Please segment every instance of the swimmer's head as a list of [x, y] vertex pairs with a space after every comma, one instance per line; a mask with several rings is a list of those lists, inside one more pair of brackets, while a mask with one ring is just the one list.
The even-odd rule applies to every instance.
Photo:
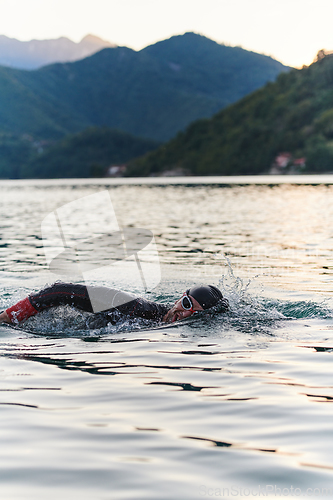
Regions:
[[172, 322], [190, 317], [193, 313], [205, 310], [215, 306], [224, 299], [219, 289], [212, 285], [198, 285], [187, 290], [183, 295], [168, 312], [164, 317], [162, 321], [168, 322]]
[[217, 305], [223, 298], [221, 291], [216, 287], [212, 285], [199, 285], [193, 287], [186, 291], [186, 294], [194, 298], [200, 305], [204, 310], [208, 309]]

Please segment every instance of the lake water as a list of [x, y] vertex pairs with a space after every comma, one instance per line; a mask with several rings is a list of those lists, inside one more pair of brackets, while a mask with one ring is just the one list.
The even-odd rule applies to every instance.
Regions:
[[[4, 309], [54, 279], [46, 265], [41, 232], [41, 220], [58, 207], [88, 195], [108, 189], [121, 226], [151, 229], [155, 235], [162, 272], [162, 282], [146, 297], [167, 303], [175, 301], [188, 286], [202, 282], [218, 285], [231, 304], [230, 314], [204, 314], [168, 328], [152, 328], [139, 322], [90, 331], [83, 328], [82, 315], [69, 308], [51, 310], [30, 319], [18, 329], [0, 325], [0, 413], [0, 493], [3, 500], [58, 499], [138, 499], [143, 500], [299, 496], [333, 497], [333, 284], [333, 178], [324, 177], [306, 185], [274, 184], [278, 179], [256, 178], [257, 185], [239, 179], [217, 180], [207, 185], [194, 180], [184, 185], [168, 180], [139, 186], [138, 181], [89, 180], [43, 181], [2, 181], [0, 185], [1, 232], [0, 251], [0, 309]], [[103, 230], [105, 212], [97, 213]], [[81, 224], [82, 213], [73, 223]]]

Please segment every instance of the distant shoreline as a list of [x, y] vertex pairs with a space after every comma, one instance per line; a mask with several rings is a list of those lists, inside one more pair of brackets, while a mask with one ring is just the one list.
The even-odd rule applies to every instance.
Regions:
[[324, 184], [328, 185], [333, 184], [333, 174], [304, 174], [300, 175], [258, 175], [236, 176], [188, 176], [166, 177], [143, 177], [91, 178], [73, 178], [51, 179], [0, 179], [0, 187], [3, 185], [68, 185], [72, 184], [79, 185], [100, 185], [104, 186], [123, 185], [161, 185], [159, 186], [168, 185], [271, 185], [288, 184], [311, 185]]

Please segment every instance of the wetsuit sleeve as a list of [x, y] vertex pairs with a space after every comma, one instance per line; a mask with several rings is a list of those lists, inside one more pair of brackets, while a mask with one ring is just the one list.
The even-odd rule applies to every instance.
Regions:
[[28, 296], [26, 298], [20, 301], [16, 304], [5, 310], [11, 322], [12, 323], [21, 322], [38, 313], [38, 311], [34, 308], [30, 302]]
[[122, 305], [116, 307], [122, 313], [134, 317], [139, 317], [147, 319], [157, 320], [161, 320], [168, 311], [171, 308], [165, 305], [146, 300], [142, 298], [135, 298], [137, 299]]
[[93, 310], [87, 289], [88, 288], [84, 285], [69, 283], [55, 283], [28, 297], [31, 304], [36, 310], [38, 312], [40, 312], [51, 307], [54, 307], [62, 305], [69, 305], [88, 312], [93, 312]]
[[31, 316], [51, 307], [62, 305], [71, 305], [88, 312], [93, 312], [92, 307], [87, 289], [84, 285], [73, 284], [69, 283], [56, 283], [47, 287], [36, 293], [31, 294], [26, 298], [6, 310], [7, 313], [12, 323], [24, 321]]

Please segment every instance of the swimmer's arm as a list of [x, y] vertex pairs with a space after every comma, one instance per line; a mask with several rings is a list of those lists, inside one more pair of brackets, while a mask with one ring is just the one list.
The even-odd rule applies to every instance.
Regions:
[[92, 308], [87, 290], [85, 286], [72, 284], [62, 283], [59, 282], [47, 287], [36, 293], [32, 294], [10, 307], [0, 314], [0, 323], [19, 323], [26, 320], [30, 317], [46, 309], [60, 305], [69, 305], [76, 306], [81, 309], [91, 312]]
[[28, 297], [25, 298], [12, 306], [8, 308], [0, 314], [0, 323], [7, 323], [9, 324], [18, 323], [27, 319], [31, 316], [37, 314], [38, 312], [32, 305]]
[[10, 325], [11, 321], [6, 311], [3, 311], [0, 315], [0, 323], [9, 323]]

